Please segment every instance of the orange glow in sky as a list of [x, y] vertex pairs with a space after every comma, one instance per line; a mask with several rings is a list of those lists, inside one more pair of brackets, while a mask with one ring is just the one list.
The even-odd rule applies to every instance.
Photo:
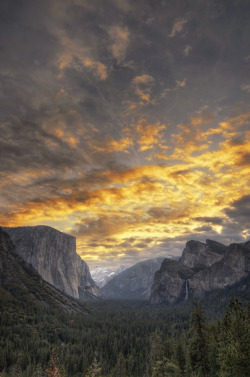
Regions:
[[[108, 266], [129, 265], [155, 256], [179, 255], [188, 239], [204, 240], [209, 237], [223, 243], [242, 242], [250, 237], [250, 120], [249, 51], [246, 40], [250, 33], [245, 10], [239, 4], [237, 13], [228, 5], [219, 9], [209, 1], [201, 12], [198, 6], [190, 9], [165, 2], [153, 5], [146, 0], [143, 9], [133, 1], [107, 1], [105, 7], [94, 1], [42, 1], [38, 8], [31, 2], [25, 2], [22, 11], [16, 5], [6, 7], [6, 21], [14, 15], [20, 27], [18, 34], [13, 35], [11, 23], [6, 23], [4, 35], [6, 36], [0, 65], [2, 81], [0, 135], [1, 164], [0, 197], [0, 226], [49, 225], [77, 237], [77, 251], [92, 267], [101, 264]], [[241, 44], [236, 38], [241, 30]], [[221, 13], [225, 12], [222, 23]]]

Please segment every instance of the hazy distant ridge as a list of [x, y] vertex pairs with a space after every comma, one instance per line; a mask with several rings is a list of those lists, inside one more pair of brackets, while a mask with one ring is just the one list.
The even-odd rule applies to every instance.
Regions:
[[102, 290], [105, 298], [116, 299], [148, 299], [150, 294], [150, 289], [152, 285], [154, 277], [155, 272], [159, 269], [164, 259], [163, 256], [159, 258], [146, 260], [138, 263], [122, 272], [113, 278], [104, 286]]
[[105, 267], [97, 267], [89, 272], [91, 272], [91, 275], [95, 283], [101, 288], [110, 280], [115, 276], [122, 272], [128, 268], [129, 267], [125, 265], [121, 265], [118, 269], [112, 269]]

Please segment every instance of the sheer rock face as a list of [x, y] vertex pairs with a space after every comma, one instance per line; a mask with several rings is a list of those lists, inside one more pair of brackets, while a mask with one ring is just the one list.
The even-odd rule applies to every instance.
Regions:
[[187, 242], [186, 246], [180, 259], [180, 263], [188, 267], [198, 270], [208, 267], [217, 262], [221, 260], [227, 249], [227, 247], [217, 242], [209, 240], [206, 240], [206, 243], [202, 243], [197, 241], [192, 240]]
[[156, 258], [140, 262], [122, 272], [111, 279], [102, 289], [105, 298], [120, 299], [148, 299], [150, 294], [150, 289], [152, 285], [154, 277], [154, 273], [159, 269], [164, 258]]
[[154, 282], [151, 289], [150, 298], [150, 302], [153, 304], [164, 302], [172, 303], [180, 301], [185, 300], [186, 296], [186, 282], [189, 278], [193, 276], [194, 270], [189, 267], [182, 264], [178, 261], [171, 260], [165, 259], [162, 264], [160, 270], [155, 273]]
[[11, 240], [9, 235], [0, 226], [0, 283], [2, 295], [8, 297], [8, 304], [17, 306], [15, 304], [22, 302], [24, 298], [27, 305], [31, 305], [38, 304], [46, 308], [53, 307], [66, 312], [75, 313], [88, 313], [92, 310], [78, 300], [63, 293], [44, 280], [38, 272], [19, 255], [15, 251], [15, 247]]
[[9, 235], [15, 247], [15, 251], [28, 263], [32, 265], [35, 269], [43, 278], [46, 281], [67, 294], [76, 298], [84, 299], [101, 297], [101, 292], [92, 279], [87, 265], [76, 252], [76, 242], [75, 237], [68, 235], [47, 226], [37, 226], [33, 227], [3, 228]]
[[249, 241], [244, 244], [232, 244], [228, 247], [214, 241], [207, 240], [206, 244], [195, 241], [188, 241], [179, 261], [173, 264], [172, 261], [164, 261], [160, 269], [155, 275], [154, 282], [151, 290], [150, 301], [153, 304], [165, 302], [170, 303], [174, 303], [193, 298], [197, 298], [201, 297], [207, 292], [217, 289], [224, 288], [229, 285], [232, 285], [247, 275], [250, 271], [250, 243]]

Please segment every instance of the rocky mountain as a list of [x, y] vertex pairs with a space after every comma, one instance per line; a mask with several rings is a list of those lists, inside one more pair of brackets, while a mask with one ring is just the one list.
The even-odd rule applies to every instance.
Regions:
[[39, 307], [63, 310], [67, 312], [80, 312], [87, 313], [91, 311], [86, 305], [75, 299], [63, 293], [45, 281], [30, 264], [24, 261], [22, 257], [15, 253], [15, 248], [8, 234], [0, 228], [0, 305], [3, 305], [2, 309], [7, 307], [11, 307], [15, 308], [19, 307], [25, 303], [25, 308]]
[[111, 279], [102, 289], [105, 298], [114, 299], [137, 299], [144, 300], [149, 298], [150, 293], [150, 289], [152, 285], [155, 273], [160, 267], [164, 258], [156, 258], [140, 262], [122, 272], [116, 276]]
[[8, 233], [15, 247], [15, 252], [23, 258], [27, 263], [31, 264], [43, 279], [63, 292], [73, 297], [83, 300], [94, 299], [102, 297], [101, 291], [95, 284], [91, 276], [87, 265], [76, 252], [76, 241], [75, 237], [68, 235], [48, 226], [37, 226], [31, 227], [2, 228]]
[[198, 298], [204, 296], [205, 293], [231, 286], [249, 274], [250, 270], [250, 241], [240, 244], [233, 244], [227, 246], [211, 240], [206, 240], [206, 244], [196, 241], [188, 241], [179, 261], [164, 260], [159, 271], [155, 272], [154, 282], [151, 289], [150, 298], [150, 303], [154, 304], [166, 302], [167, 303], [175, 303], [187, 300], [191, 298]]
[[126, 269], [128, 268], [128, 266], [122, 265], [117, 269], [110, 269], [106, 267], [98, 267], [92, 270], [91, 271], [91, 275], [95, 283], [101, 288], [110, 280], [115, 276], [122, 272]]

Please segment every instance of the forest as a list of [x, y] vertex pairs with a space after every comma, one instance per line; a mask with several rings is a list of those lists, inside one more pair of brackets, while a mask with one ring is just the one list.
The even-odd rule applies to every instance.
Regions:
[[250, 377], [250, 306], [245, 296], [228, 299], [229, 295], [217, 293], [199, 302], [195, 301], [177, 305], [150, 306], [147, 302], [125, 301], [102, 301], [91, 304], [91, 309], [88, 314], [63, 312], [58, 306], [45, 308], [30, 298], [24, 302], [23, 297], [14, 297], [1, 291], [0, 377], [107, 377], [160, 377], [164, 376], [179, 377]]

